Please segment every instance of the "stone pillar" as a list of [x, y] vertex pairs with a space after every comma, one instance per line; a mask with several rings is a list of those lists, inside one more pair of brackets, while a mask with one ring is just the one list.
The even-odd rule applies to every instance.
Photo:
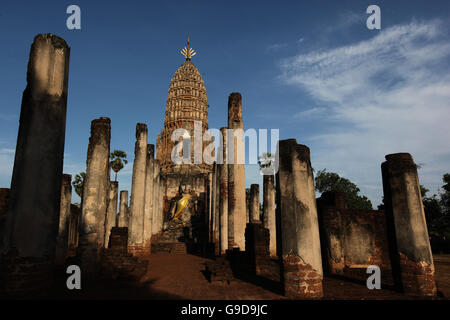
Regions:
[[397, 153], [385, 156], [387, 161], [382, 164], [382, 171], [385, 207], [387, 217], [393, 226], [393, 231], [390, 238], [394, 240], [392, 244], [395, 249], [393, 260], [393, 270], [399, 270], [396, 280], [401, 283], [404, 292], [411, 295], [434, 296], [437, 292], [434, 275], [435, 269], [428, 234], [416, 165], [411, 155], [407, 153]]
[[143, 232], [144, 228], [144, 213], [145, 191], [146, 168], [147, 150], [147, 126], [139, 122], [136, 126], [135, 158], [133, 166], [132, 185], [130, 207], [129, 236], [128, 241], [130, 253], [136, 254], [141, 250], [144, 244]]
[[263, 276], [268, 274], [270, 269], [269, 242], [269, 230], [263, 226], [260, 221], [254, 221], [247, 224], [246, 229], [245, 235], [246, 241], [246, 245], [245, 250], [248, 256], [248, 260], [250, 269], [252, 273], [259, 276]]
[[123, 189], [120, 193], [119, 216], [119, 220], [118, 227], [127, 227], [127, 229], [129, 224], [128, 195], [128, 191]]
[[279, 203], [281, 231], [281, 253], [283, 261], [283, 272], [285, 295], [291, 298], [319, 298], [323, 296], [322, 283], [323, 274], [322, 269], [321, 253], [314, 184], [313, 174], [310, 162], [310, 153], [309, 148], [303, 145], [299, 145], [295, 139], [279, 140], [279, 168], [276, 186], [280, 198]]
[[214, 202], [214, 206], [215, 231], [217, 242], [216, 240], [217, 245], [217, 249], [216, 251], [219, 256], [221, 254], [220, 249], [221, 245], [220, 244], [220, 230], [221, 226], [220, 217], [220, 183], [219, 168], [219, 164], [216, 163], [215, 166], [216, 166], [214, 180], [215, 178], [215, 183]]
[[146, 171], [145, 190], [145, 195], [144, 218], [144, 245], [146, 252], [150, 253], [151, 244], [152, 228], [153, 203], [154, 197], [154, 149], [154, 144], [147, 144], [147, 158], [146, 163], [147, 167]]
[[67, 254], [68, 242], [68, 233], [69, 219], [71, 207], [71, 195], [72, 191], [71, 180], [72, 176], [67, 174], [63, 174], [62, 182], [61, 195], [60, 210], [59, 225], [55, 255], [55, 261], [57, 265], [64, 265]]
[[4, 231], [6, 216], [8, 210], [8, 206], [10, 190], [9, 188], [0, 188], [0, 248], [2, 248], [3, 239], [4, 235]]
[[156, 234], [160, 232], [162, 228], [162, 213], [163, 203], [161, 182], [160, 171], [160, 164], [158, 160], [155, 160], [154, 163], [153, 177], [154, 181], [154, 197], [153, 201], [154, 205], [154, 208], [152, 216], [152, 234]]
[[207, 215], [208, 235], [208, 241], [212, 243], [214, 243], [214, 231], [213, 210], [213, 206], [212, 202], [213, 196], [213, 175], [214, 165], [211, 172], [208, 175], [207, 184], [208, 182], [207, 191], [208, 205], [207, 209], [208, 213]]
[[105, 225], [106, 226], [105, 235], [104, 246], [105, 248], [109, 248], [109, 242], [110, 238], [111, 230], [116, 225], [117, 213], [118, 190], [118, 182], [116, 181], [110, 181], [110, 184], [108, 202], [107, 213]]
[[72, 257], [76, 256], [77, 252], [79, 237], [79, 228], [81, 212], [80, 208], [75, 205], [71, 204], [70, 207], [69, 223], [68, 230], [68, 244], [67, 257]]
[[1, 253], [5, 254], [1, 276], [5, 276], [4, 289], [11, 294], [34, 291], [40, 293], [52, 283], [52, 269], [54, 261], [56, 239], [58, 231], [60, 209], [62, 174], [65, 136], [68, 79], [70, 48], [63, 39], [52, 34], [40, 34], [35, 37], [30, 51], [27, 74], [27, 87], [23, 93], [18, 134], [8, 210], [6, 218], [4, 235]]
[[219, 207], [217, 203], [220, 190], [220, 185], [218, 168], [218, 164], [215, 162], [213, 166], [213, 171], [212, 190], [213, 188], [212, 197], [212, 208], [213, 236], [212, 238], [215, 245], [215, 255], [220, 255], [220, 220]]
[[[346, 199], [346, 193], [333, 191], [331, 192], [324, 192], [317, 201], [319, 221], [319, 227], [321, 238], [321, 245], [323, 265], [326, 272], [333, 274], [341, 274], [344, 272], [345, 264], [345, 254], [344, 250], [345, 246], [345, 233], [343, 220], [343, 216], [347, 208]], [[356, 233], [353, 229], [351, 233]]]
[[[242, 98], [240, 93], [233, 93], [229, 95], [228, 106], [228, 129], [232, 129], [234, 133], [228, 135], [228, 146], [229, 158], [233, 160], [233, 164], [229, 164], [228, 171], [229, 205], [228, 204], [229, 224], [228, 226], [231, 231], [232, 236], [228, 243], [232, 242], [232, 247], [236, 248], [245, 249], [246, 208], [245, 179], [245, 171], [244, 167], [245, 155], [242, 113]], [[233, 222], [230, 224], [230, 219]]]
[[276, 227], [275, 204], [275, 198], [274, 175], [264, 175], [263, 180], [263, 219], [264, 227], [269, 230], [270, 238], [269, 252], [271, 257], [277, 257], [276, 240]]
[[82, 207], [81, 226], [79, 240], [79, 252], [82, 265], [80, 270], [89, 277], [93, 277], [99, 272], [99, 263], [104, 246], [105, 230], [105, 223], [107, 210], [110, 181], [110, 169], [109, 165], [110, 145], [110, 119], [103, 117], [91, 121], [91, 135], [89, 141], [87, 156], [87, 160], [86, 177], [84, 181]]
[[219, 180], [219, 221], [220, 227], [219, 231], [220, 247], [220, 254], [225, 254], [230, 245], [229, 239], [231, 235], [232, 238], [230, 227], [229, 229], [230, 218], [228, 214], [228, 165], [226, 164], [227, 158], [227, 128], [221, 128], [222, 139], [221, 144], [222, 151], [222, 155], [219, 154], [218, 174]]
[[259, 200], [260, 196], [259, 189], [259, 185], [257, 184], [253, 184], [251, 185], [250, 196], [250, 202], [249, 213], [250, 221], [251, 223], [260, 222], [260, 204]]

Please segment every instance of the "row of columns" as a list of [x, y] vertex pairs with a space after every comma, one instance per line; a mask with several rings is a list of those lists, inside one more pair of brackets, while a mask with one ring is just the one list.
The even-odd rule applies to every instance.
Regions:
[[[147, 144], [148, 134], [147, 125], [138, 122], [136, 129], [135, 160], [134, 159], [132, 182], [130, 206], [128, 213], [128, 221], [129, 234], [128, 243], [129, 251], [136, 255], [143, 255], [150, 254], [152, 236], [159, 233], [162, 229], [163, 223], [163, 191], [161, 182], [159, 161], [154, 158], [155, 152], [153, 144]], [[121, 212], [119, 221], [123, 221], [123, 227], [125, 218], [121, 219]], [[125, 204], [123, 210], [125, 212]]]

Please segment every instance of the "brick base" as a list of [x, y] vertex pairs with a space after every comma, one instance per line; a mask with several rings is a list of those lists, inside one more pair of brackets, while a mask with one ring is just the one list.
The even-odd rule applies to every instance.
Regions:
[[128, 252], [134, 256], [143, 258], [144, 257], [148, 257], [150, 254], [151, 250], [150, 245], [146, 246], [145, 244], [136, 244], [132, 245], [128, 245]]
[[33, 257], [19, 257], [17, 249], [11, 249], [9, 253], [3, 256], [0, 263], [0, 292], [7, 297], [25, 297], [30, 296], [34, 297], [44, 295], [53, 284], [54, 282], [54, 257], [41, 257], [37, 258]]
[[144, 261], [139, 259], [135, 257], [130, 254], [121, 252], [114, 250], [109, 249], [105, 249], [102, 256], [101, 265], [101, 274], [102, 278], [115, 279], [133, 280], [138, 281], [145, 275], [147, 271], [149, 261]]
[[400, 266], [403, 291], [406, 294], [414, 296], [436, 296], [437, 292], [433, 266], [424, 261], [420, 261], [416, 262], [409, 259], [405, 254], [399, 253], [400, 259]]
[[284, 285], [285, 294], [288, 298], [295, 299], [314, 299], [323, 297], [322, 276], [317, 271], [313, 269], [311, 265], [304, 262], [302, 258], [292, 253], [283, 257]]
[[216, 258], [216, 260], [209, 262], [205, 265], [205, 271], [211, 283], [217, 284], [226, 285], [230, 284], [234, 279], [232, 269], [229, 261], [225, 256], [221, 256]]

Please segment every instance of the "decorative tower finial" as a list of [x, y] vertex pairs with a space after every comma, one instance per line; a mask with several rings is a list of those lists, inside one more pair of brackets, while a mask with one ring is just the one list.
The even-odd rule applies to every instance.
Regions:
[[183, 56], [185, 56], [186, 60], [186, 61], [190, 61], [193, 56], [197, 53], [194, 49], [190, 48], [190, 37], [188, 34], [187, 42], [187, 46], [185, 47], [180, 51]]

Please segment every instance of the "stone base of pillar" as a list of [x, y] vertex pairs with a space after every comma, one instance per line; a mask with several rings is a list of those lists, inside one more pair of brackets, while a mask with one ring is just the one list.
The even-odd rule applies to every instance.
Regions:
[[218, 257], [212, 261], [208, 261], [205, 265], [205, 272], [207, 276], [208, 280], [216, 285], [228, 285], [235, 280], [230, 262], [228, 261], [227, 257], [222, 255]]
[[292, 299], [315, 299], [323, 297], [322, 276], [308, 264], [304, 262], [302, 258], [291, 252], [291, 253], [283, 258], [283, 268], [284, 286], [285, 296]]
[[220, 240], [218, 239], [216, 239], [213, 244], [214, 244], [214, 254], [215, 256], [219, 256], [221, 255], [220, 250]]
[[400, 253], [400, 265], [402, 284], [403, 290], [405, 294], [413, 296], [436, 296], [437, 292], [437, 289], [435, 280], [434, 271], [429, 264], [424, 261], [420, 261], [416, 262], [411, 260], [404, 254]]
[[3, 256], [0, 261], [0, 296], [11, 297], [31, 297], [44, 296], [53, 285], [55, 272], [54, 265], [54, 257], [19, 257], [16, 249], [11, 249], [8, 254]]
[[245, 235], [246, 245], [245, 251], [247, 252], [249, 260], [249, 266], [252, 273], [258, 276], [263, 276], [267, 274], [271, 268], [271, 260], [269, 255], [269, 251], [270, 239], [269, 230], [263, 226], [261, 222], [251, 222], [246, 225]]
[[145, 257], [149, 256], [151, 252], [151, 244], [149, 240], [148, 243], [142, 243], [138, 244], [128, 245], [128, 252], [133, 255], [133, 256], [142, 258]]

